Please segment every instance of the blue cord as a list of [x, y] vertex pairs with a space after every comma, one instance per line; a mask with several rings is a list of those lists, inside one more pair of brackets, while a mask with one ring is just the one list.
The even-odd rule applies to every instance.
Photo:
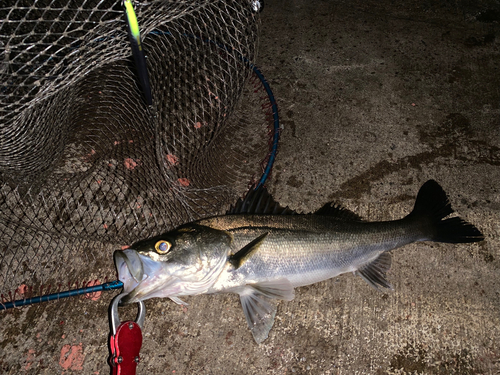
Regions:
[[274, 123], [274, 131], [271, 152], [269, 158], [262, 176], [259, 182], [254, 189], [256, 189], [263, 186], [269, 175], [272, 169], [277, 153], [278, 146], [279, 140], [279, 133], [280, 128], [279, 121], [278, 109], [277, 104], [271, 89], [268, 83], [265, 79], [263, 75], [258, 68], [254, 64], [250, 64], [251, 68], [260, 80], [264, 87], [269, 98], [269, 100], [272, 106], [273, 115]]

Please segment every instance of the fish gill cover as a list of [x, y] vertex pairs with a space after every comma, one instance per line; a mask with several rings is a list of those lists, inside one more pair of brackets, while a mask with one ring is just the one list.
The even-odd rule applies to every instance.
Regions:
[[157, 234], [187, 221], [224, 212], [232, 201], [260, 176], [262, 163], [269, 151], [268, 138], [269, 114], [261, 110], [264, 94], [247, 63], [255, 57], [258, 22], [257, 15], [247, 0], [219, 1], [147, 1], [134, 3], [144, 48], [152, 91], [153, 107], [145, 105], [133, 62], [124, 9], [121, 0], [13, 0], [1, 2], [0, 10], [0, 191], [0, 291], [3, 301], [60, 287], [95, 278], [114, 279], [112, 251], [143, 238]]

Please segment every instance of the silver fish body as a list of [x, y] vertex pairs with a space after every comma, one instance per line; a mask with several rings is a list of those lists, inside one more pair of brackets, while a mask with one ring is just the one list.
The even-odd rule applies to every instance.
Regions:
[[391, 263], [390, 250], [418, 241], [459, 242], [474, 242], [482, 240], [483, 236], [477, 228], [457, 217], [445, 218], [453, 212], [443, 189], [434, 181], [429, 181], [420, 189], [413, 211], [403, 219], [383, 222], [366, 222], [347, 210], [327, 204], [314, 214], [299, 215], [281, 207], [265, 192], [256, 192], [239, 203], [232, 214], [200, 220], [180, 227], [163, 235], [137, 243], [129, 250], [115, 252], [115, 261], [120, 280], [124, 281], [125, 303], [156, 297], [168, 297], [179, 303], [184, 303], [178, 298], [184, 295], [231, 292], [238, 294], [249, 326], [255, 339], [259, 343], [266, 339], [273, 324], [276, 311], [276, 299], [293, 300], [295, 287], [312, 284], [348, 272], [357, 273], [376, 289], [392, 288], [385, 278]]
[[425, 238], [423, 232], [419, 230], [418, 224], [410, 219], [386, 222], [343, 221], [334, 217], [310, 215], [269, 216], [265, 215], [229, 215], [200, 221], [200, 225], [224, 230], [232, 236], [231, 252], [235, 253], [260, 235], [267, 233], [265, 240], [248, 260], [238, 269], [226, 268], [213, 285], [209, 292], [222, 292], [248, 284], [283, 279], [288, 280], [293, 288], [311, 284], [334, 277], [340, 274], [356, 270], [364, 265], [372, 262], [384, 252]]

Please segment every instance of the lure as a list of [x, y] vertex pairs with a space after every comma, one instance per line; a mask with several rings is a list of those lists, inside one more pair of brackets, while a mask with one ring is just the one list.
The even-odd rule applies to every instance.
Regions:
[[152, 106], [152, 96], [146, 60], [142, 46], [139, 27], [132, 0], [124, 0], [123, 3], [125, 7], [128, 25], [129, 37], [132, 49], [133, 58], [138, 72], [139, 82], [145, 97], [146, 104]]

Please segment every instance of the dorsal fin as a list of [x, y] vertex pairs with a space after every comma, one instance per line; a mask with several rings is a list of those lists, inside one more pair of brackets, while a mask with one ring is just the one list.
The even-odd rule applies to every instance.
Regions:
[[364, 221], [361, 217], [355, 213], [332, 202], [326, 204], [318, 210], [314, 212], [314, 215], [330, 216], [349, 221]]
[[259, 214], [282, 215], [292, 215], [298, 213], [287, 207], [283, 207], [273, 199], [265, 187], [260, 187], [255, 190], [253, 189], [249, 191], [243, 199], [241, 198], [228, 210], [227, 214]]

